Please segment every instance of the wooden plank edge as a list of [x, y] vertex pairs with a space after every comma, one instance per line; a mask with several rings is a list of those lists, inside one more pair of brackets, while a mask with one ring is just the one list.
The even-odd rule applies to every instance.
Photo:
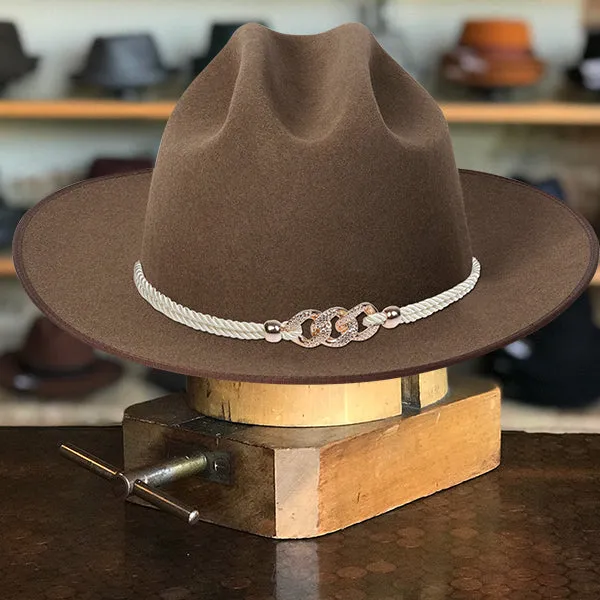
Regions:
[[0, 277], [15, 277], [16, 273], [13, 261], [11, 256], [0, 256]]
[[[452, 123], [559, 125], [600, 125], [600, 105], [580, 103], [544, 102], [510, 103], [452, 102], [441, 102], [440, 106], [447, 120]], [[175, 105], [175, 100], [140, 102], [131, 102], [101, 99], [66, 99], [53, 100], [0, 100], [0, 118], [15, 119], [111, 120], [167, 120]]]

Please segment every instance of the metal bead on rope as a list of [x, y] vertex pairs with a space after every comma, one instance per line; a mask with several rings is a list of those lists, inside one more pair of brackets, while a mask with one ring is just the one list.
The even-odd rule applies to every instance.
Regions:
[[[247, 322], [221, 318], [195, 311], [176, 302], [155, 288], [146, 278], [140, 260], [134, 264], [134, 281], [139, 294], [156, 310], [174, 321], [199, 331], [232, 338], [249, 340], [264, 339], [269, 342], [291, 341], [305, 348], [312, 348], [322, 345], [335, 348], [342, 347], [353, 341], [364, 341], [376, 334], [381, 327], [392, 329], [401, 324], [408, 324], [430, 316], [456, 302], [473, 290], [480, 276], [481, 265], [473, 256], [471, 273], [466, 279], [450, 289], [430, 298], [402, 307], [391, 305], [380, 311], [371, 303], [363, 302], [350, 309], [334, 307], [322, 311], [311, 309], [301, 311], [285, 322], [270, 319], [264, 323]], [[310, 323], [310, 338], [303, 334], [303, 325]]]

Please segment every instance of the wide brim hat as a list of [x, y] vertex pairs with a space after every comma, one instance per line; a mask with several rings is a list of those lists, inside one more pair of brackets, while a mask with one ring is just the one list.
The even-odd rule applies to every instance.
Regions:
[[[484, 173], [456, 169], [447, 125], [435, 101], [386, 54], [363, 25], [350, 24], [315, 36], [287, 36], [253, 24], [242, 27], [219, 56], [188, 88], [168, 122], [155, 169], [81, 182], [57, 192], [34, 207], [20, 222], [13, 248], [17, 274], [36, 305], [61, 328], [103, 350], [149, 366], [188, 375], [230, 380], [298, 384], [359, 382], [403, 376], [436, 369], [488, 352], [525, 336], [552, 320], [587, 287], [598, 264], [598, 243], [588, 222], [553, 197], [519, 182]], [[245, 327], [270, 322], [261, 339], [236, 339], [194, 329], [196, 319], [210, 316], [216, 330], [235, 322]], [[309, 312], [313, 321], [313, 341], [334, 328], [356, 337], [343, 347], [297, 345]], [[353, 329], [351, 319], [362, 310], [371, 316], [367, 340]], [[291, 336], [275, 344], [284, 331]], [[425, 312], [415, 317], [416, 305]]]
[[66, 398], [81, 397], [108, 386], [118, 380], [122, 374], [122, 366], [115, 362], [107, 359], [97, 358], [88, 368], [70, 374], [50, 373], [41, 374], [30, 370], [22, 363], [18, 352], [10, 352], [0, 356], [0, 387], [19, 393], [47, 398]]

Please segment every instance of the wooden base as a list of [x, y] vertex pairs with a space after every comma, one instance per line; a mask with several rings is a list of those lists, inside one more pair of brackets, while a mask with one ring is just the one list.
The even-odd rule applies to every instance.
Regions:
[[225, 381], [213, 379], [188, 378], [188, 402], [192, 408], [203, 415], [232, 422], [271, 426], [296, 427], [314, 427], [362, 423], [414, 412], [442, 400], [448, 393], [447, 369], [442, 369], [421, 374], [400, 378], [362, 383], [323, 385], [281, 385]]
[[189, 408], [184, 394], [172, 395], [129, 407], [123, 421], [125, 468], [130, 469], [157, 462], [166, 456], [186, 453], [196, 448], [230, 453], [232, 470], [226, 472], [227, 483], [219, 483], [199, 476], [178, 481], [167, 488], [174, 496], [198, 509], [202, 520], [273, 538], [308, 538], [330, 533], [480, 475], [496, 467], [500, 457], [500, 392], [494, 384], [486, 380], [469, 379], [455, 383], [444, 401], [412, 416], [401, 416], [363, 424], [334, 427], [286, 428], [235, 424], [204, 417]]

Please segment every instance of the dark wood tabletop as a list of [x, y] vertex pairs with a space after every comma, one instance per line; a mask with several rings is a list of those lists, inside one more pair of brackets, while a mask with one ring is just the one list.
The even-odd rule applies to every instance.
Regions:
[[1, 600], [74, 599], [88, 600], [137, 598], [145, 600], [227, 599], [262, 600], [349, 600], [528, 599], [563, 598], [594, 600], [600, 599], [600, 436], [506, 434], [503, 439], [503, 466], [492, 473], [338, 533], [307, 541], [274, 541], [205, 524], [190, 527], [162, 513], [117, 501], [106, 482], [58, 457], [57, 443], [69, 441], [120, 465], [120, 428], [0, 429], [0, 596]]

